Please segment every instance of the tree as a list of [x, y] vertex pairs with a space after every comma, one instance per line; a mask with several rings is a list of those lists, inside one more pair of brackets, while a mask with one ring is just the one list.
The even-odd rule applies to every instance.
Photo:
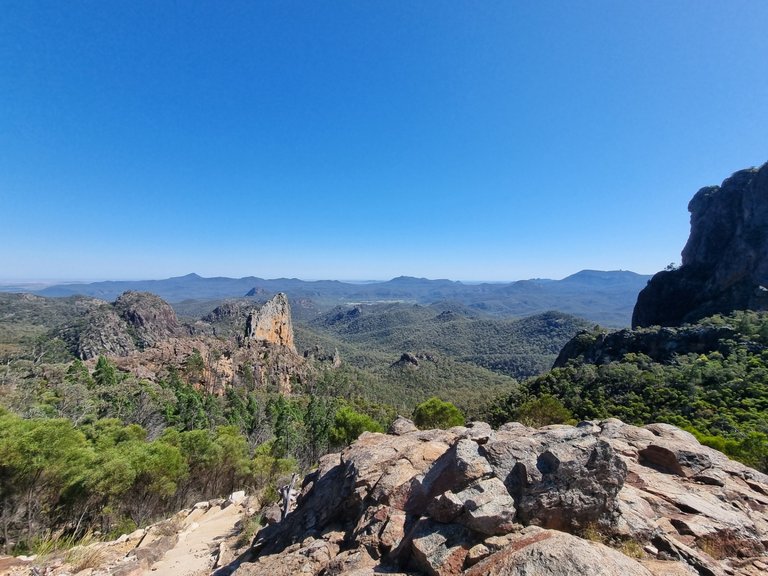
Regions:
[[444, 428], [463, 425], [465, 423], [465, 419], [462, 413], [456, 406], [449, 402], [443, 401], [436, 397], [432, 397], [416, 406], [414, 410], [413, 416], [415, 424], [421, 429]]
[[13, 531], [17, 538], [26, 532], [26, 543], [30, 542], [41, 529], [57, 526], [66, 520], [66, 511], [59, 508], [59, 503], [72, 495], [82, 481], [90, 466], [93, 455], [83, 434], [74, 428], [69, 421], [62, 419], [24, 420], [6, 413], [0, 413], [0, 512], [4, 542], [8, 542]]
[[271, 419], [274, 438], [272, 446], [272, 455], [279, 459], [295, 455], [304, 438], [303, 421], [301, 411], [295, 403], [279, 394], [275, 399], [270, 401], [267, 409]]
[[184, 365], [184, 370], [187, 380], [190, 384], [203, 382], [205, 370], [206, 369], [205, 362], [200, 352], [197, 348], [193, 348], [193, 352], [186, 358]]
[[114, 387], [117, 383], [117, 372], [115, 367], [105, 356], [100, 355], [97, 361], [95, 369], [93, 374], [93, 378], [96, 384], [101, 387]]
[[81, 360], [77, 359], [71, 363], [66, 372], [65, 381], [68, 384], [81, 384], [88, 388], [93, 386], [94, 382], [85, 365]]
[[122, 426], [117, 420], [98, 421], [89, 431], [93, 436], [97, 457], [92, 470], [88, 477], [88, 487], [98, 499], [104, 529], [108, 530], [115, 514], [128, 514], [136, 525], [141, 525], [151, 518], [166, 512], [172, 495], [176, 492], [178, 483], [188, 472], [187, 462], [179, 447], [162, 440], [146, 442], [146, 431], [137, 425]]
[[292, 458], [277, 458], [273, 456], [273, 449], [274, 439], [262, 444], [255, 449], [251, 467], [253, 487], [261, 492], [260, 498], [262, 502], [273, 502], [277, 500], [278, 494], [275, 484], [294, 472], [298, 472], [298, 462]]
[[327, 450], [329, 442], [330, 434], [334, 419], [333, 401], [327, 398], [313, 395], [310, 399], [305, 414], [304, 419], [309, 451], [309, 463], [314, 463]]

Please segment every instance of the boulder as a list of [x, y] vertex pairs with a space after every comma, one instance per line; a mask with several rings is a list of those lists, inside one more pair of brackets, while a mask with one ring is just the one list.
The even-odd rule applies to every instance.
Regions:
[[514, 501], [507, 491], [502, 481], [497, 478], [493, 477], [475, 482], [457, 493], [450, 491], [439, 496], [433, 503], [428, 510], [431, 516], [440, 522], [456, 522], [465, 526], [478, 533], [490, 535], [508, 533], [514, 528], [516, 511]]
[[426, 519], [419, 522], [416, 527], [412, 542], [412, 563], [421, 571], [432, 576], [453, 576], [462, 574], [464, 563], [470, 549], [471, 534], [465, 527], [453, 524], [443, 524]]
[[418, 427], [414, 423], [412, 420], [405, 418], [399, 415], [390, 426], [388, 430], [388, 434], [399, 436], [407, 433], [412, 432], [418, 431]]
[[467, 576], [584, 576], [651, 576], [650, 572], [640, 564], [619, 552], [599, 543], [588, 541], [565, 533], [548, 530], [540, 530], [523, 536], [510, 542], [508, 546], [483, 560], [463, 573]]
[[623, 485], [626, 474], [626, 465], [607, 442], [596, 437], [591, 428], [551, 426], [542, 429], [529, 436], [521, 436], [513, 431], [500, 431], [483, 447], [497, 478], [502, 479], [516, 503], [519, 521], [557, 529], [572, 530], [593, 522], [611, 523], [617, 504], [616, 497]]

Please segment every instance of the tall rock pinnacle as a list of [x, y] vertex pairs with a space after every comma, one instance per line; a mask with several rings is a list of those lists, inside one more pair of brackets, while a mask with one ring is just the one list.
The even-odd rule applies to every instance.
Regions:
[[295, 351], [290, 307], [286, 295], [283, 293], [279, 293], [257, 310], [253, 310], [247, 317], [245, 333], [246, 339], [264, 341], [283, 346]]

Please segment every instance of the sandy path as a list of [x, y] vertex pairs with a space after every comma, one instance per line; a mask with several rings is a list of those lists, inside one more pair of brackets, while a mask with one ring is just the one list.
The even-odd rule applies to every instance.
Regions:
[[223, 509], [215, 505], [197, 518], [190, 517], [190, 523], [179, 535], [179, 540], [175, 547], [168, 551], [159, 561], [152, 565], [148, 573], [166, 576], [196, 576], [210, 573], [218, 546], [219, 542], [235, 532], [235, 523], [243, 517], [244, 510], [241, 506], [232, 504]]

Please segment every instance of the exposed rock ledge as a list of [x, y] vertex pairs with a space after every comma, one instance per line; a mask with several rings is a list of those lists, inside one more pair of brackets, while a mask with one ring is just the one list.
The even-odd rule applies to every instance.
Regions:
[[768, 569], [768, 477], [698, 443], [691, 435], [670, 425], [656, 424], [638, 428], [613, 419], [570, 426], [551, 426], [536, 430], [512, 423], [494, 431], [482, 422], [447, 430], [418, 431], [401, 419], [391, 435], [366, 433], [343, 453], [324, 456], [317, 471], [306, 478], [295, 510], [282, 522], [266, 527], [257, 534], [252, 550], [215, 574], [280, 576], [294, 574], [373, 576], [382, 573], [449, 575], [645, 575], [653, 574], [764, 575]]

